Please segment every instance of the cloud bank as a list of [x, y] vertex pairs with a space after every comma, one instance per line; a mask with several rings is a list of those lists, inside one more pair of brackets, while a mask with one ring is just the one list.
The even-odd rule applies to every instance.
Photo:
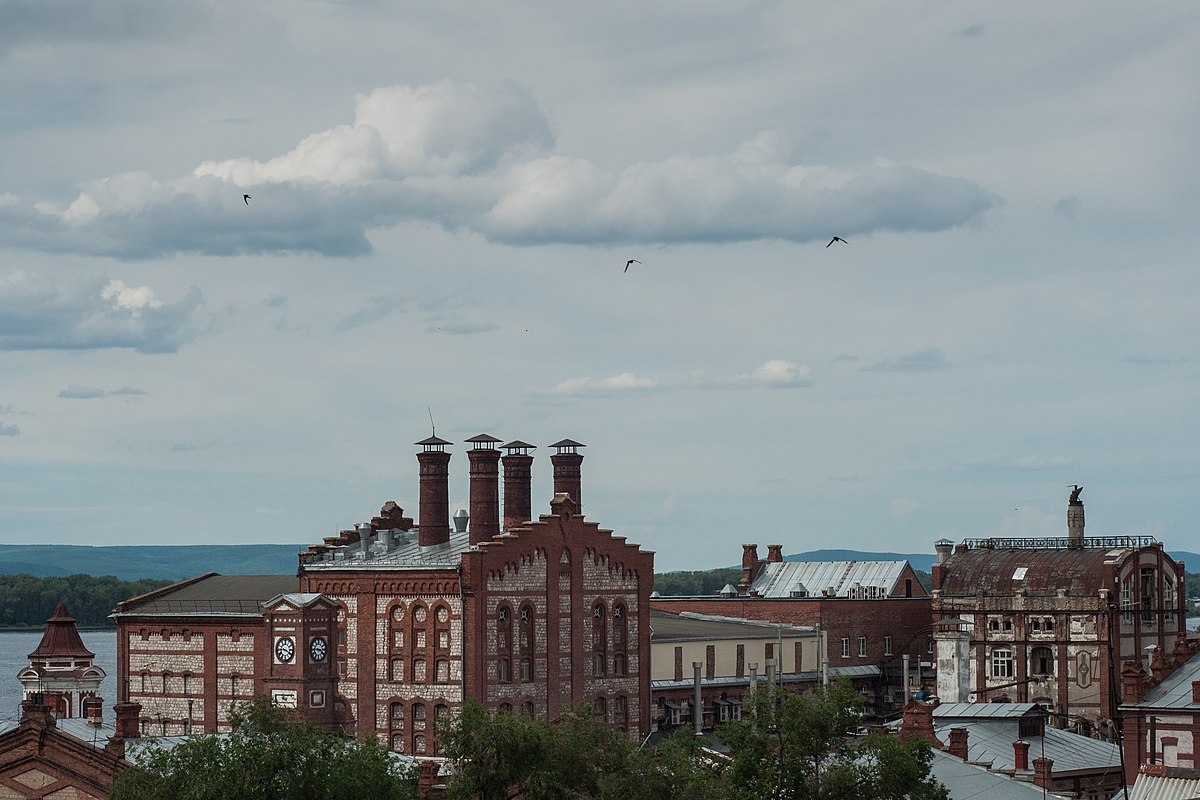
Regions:
[[76, 350], [111, 348], [129, 348], [142, 353], [171, 353], [191, 340], [197, 332], [196, 312], [204, 301], [199, 289], [194, 288], [183, 298], [173, 303], [162, 302], [149, 287], [131, 287], [102, 275], [92, 276], [73, 282], [61, 282], [19, 271], [0, 275], [0, 350], [32, 350], [43, 349]]
[[[529, 94], [511, 82], [485, 85], [444, 83], [380, 88], [357, 98], [353, 121], [306, 137], [287, 153], [262, 161], [246, 158], [202, 162], [188, 176], [161, 182], [144, 173], [121, 174], [88, 184], [68, 203], [33, 202], [7, 194], [0, 199], [0, 244], [57, 252], [75, 252], [134, 259], [190, 252], [211, 255], [312, 252], [330, 256], [356, 256], [372, 251], [367, 232], [407, 221], [424, 221], [510, 245], [723, 242], [771, 239], [805, 242], [823, 239], [832, 230], [849, 237], [879, 231], [941, 231], [976, 220], [1002, 201], [974, 182], [885, 161], [854, 167], [798, 164], [785, 137], [766, 131], [724, 155], [682, 155], [610, 169], [551, 150], [555, 142], [550, 123]], [[255, 196], [249, 207], [242, 202], [243, 189]]]

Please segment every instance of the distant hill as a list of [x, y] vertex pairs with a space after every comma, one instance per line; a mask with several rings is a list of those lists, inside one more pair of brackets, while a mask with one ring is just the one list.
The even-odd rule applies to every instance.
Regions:
[[110, 575], [123, 580], [151, 579], [180, 580], [208, 572], [216, 572], [227, 575], [262, 574], [294, 574], [298, 566], [297, 555], [305, 546], [285, 544], [246, 544], [248, 545], [128, 546], [37, 545], [0, 545], [0, 574], [29, 574], [38, 577], [61, 576], [81, 573], [97, 576]]

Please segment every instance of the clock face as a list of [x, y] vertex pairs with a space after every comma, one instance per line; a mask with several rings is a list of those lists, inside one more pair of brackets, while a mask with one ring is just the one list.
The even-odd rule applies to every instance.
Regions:
[[317, 636], [311, 639], [310, 644], [310, 657], [313, 662], [323, 662], [327, 654], [327, 643], [325, 637]]
[[283, 663], [288, 663], [292, 661], [295, 653], [295, 643], [290, 637], [282, 637], [277, 640], [275, 648], [275, 653], [277, 660]]

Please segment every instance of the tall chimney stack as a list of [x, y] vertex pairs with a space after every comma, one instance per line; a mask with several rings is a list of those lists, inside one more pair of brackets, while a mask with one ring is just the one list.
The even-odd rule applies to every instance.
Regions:
[[415, 443], [424, 449], [416, 455], [419, 463], [420, 486], [418, 532], [418, 544], [423, 547], [448, 542], [449, 537], [448, 468], [451, 455], [443, 449], [452, 443], [434, 436]]
[[760, 563], [758, 555], [757, 544], [743, 544], [743, 550], [742, 563], [743, 575], [738, 587], [739, 594], [745, 594], [751, 584], [757, 575], [758, 568]]
[[1074, 485], [1070, 497], [1067, 511], [1068, 547], [1072, 549], [1079, 549], [1083, 548], [1084, 528], [1084, 506], [1080, 497], [1083, 487], [1079, 485]]
[[566, 493], [573, 500], [577, 514], [582, 512], [581, 491], [581, 467], [583, 456], [577, 450], [585, 445], [569, 439], [564, 439], [550, 446], [556, 449], [556, 453], [550, 457], [553, 465], [554, 494]]
[[784, 561], [782, 550], [783, 544], [768, 544], [768, 563], [780, 563]]
[[501, 440], [485, 434], [480, 434], [465, 441], [474, 445], [468, 452], [470, 480], [469, 513], [469, 541], [473, 545], [490, 540], [499, 534], [499, 474], [498, 467], [501, 455], [496, 446]]
[[504, 503], [503, 524], [506, 531], [514, 529], [531, 520], [532, 516], [531, 493], [531, 472], [533, 457], [528, 453], [537, 447], [517, 439], [502, 446], [506, 452], [502, 459], [504, 475]]

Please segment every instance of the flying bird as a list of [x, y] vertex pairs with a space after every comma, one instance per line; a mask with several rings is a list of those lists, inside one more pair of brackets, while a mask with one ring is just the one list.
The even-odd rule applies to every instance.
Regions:
[[251, 195], [247, 194], [243, 194], [243, 198], [246, 205], [248, 205], [249, 199], [252, 199]]
[[629, 259], [626, 263], [624, 272], [627, 272], [631, 264], [636, 263], [643, 263], [635, 259]]
[[830, 247], [833, 243], [838, 242], [845, 243], [843, 244], [848, 244], [847, 241], [838, 236], [834, 236], [826, 246], [826, 248]]

